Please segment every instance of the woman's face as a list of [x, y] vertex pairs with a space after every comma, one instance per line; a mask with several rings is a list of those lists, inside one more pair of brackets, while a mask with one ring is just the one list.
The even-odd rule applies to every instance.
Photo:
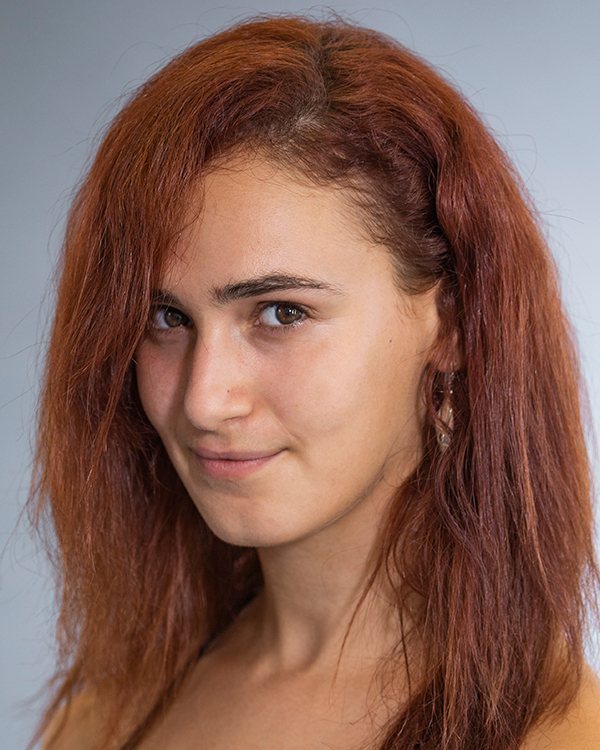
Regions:
[[398, 290], [389, 253], [366, 237], [352, 204], [342, 190], [312, 186], [260, 159], [236, 159], [214, 170], [207, 178], [201, 215], [184, 233], [158, 295], [153, 324], [136, 355], [140, 400], [191, 497], [213, 532], [230, 543], [265, 548], [306, 538], [360, 513], [382, 514], [395, 489], [414, 467], [420, 453], [420, 380], [436, 335], [438, 323], [433, 291], [419, 296], [406, 296]]

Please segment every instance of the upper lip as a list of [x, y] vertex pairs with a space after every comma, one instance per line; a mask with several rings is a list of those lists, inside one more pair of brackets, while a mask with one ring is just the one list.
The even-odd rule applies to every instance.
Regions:
[[194, 452], [201, 458], [216, 460], [226, 460], [239, 461], [260, 459], [270, 457], [280, 452], [281, 449], [276, 450], [254, 451], [216, 451], [203, 448], [195, 448]]

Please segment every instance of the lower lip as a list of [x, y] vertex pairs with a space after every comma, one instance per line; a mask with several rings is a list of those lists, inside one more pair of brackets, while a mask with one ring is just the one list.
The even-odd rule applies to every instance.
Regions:
[[265, 457], [245, 460], [217, 459], [206, 458], [195, 454], [205, 474], [217, 479], [230, 479], [228, 480], [242, 479], [258, 471], [272, 461], [284, 451], [279, 452]]

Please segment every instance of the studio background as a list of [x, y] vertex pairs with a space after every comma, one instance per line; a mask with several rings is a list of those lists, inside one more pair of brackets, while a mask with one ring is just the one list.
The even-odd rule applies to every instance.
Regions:
[[[51, 674], [54, 612], [51, 576], [43, 555], [36, 552], [25, 521], [18, 522], [27, 491], [37, 384], [52, 305], [52, 269], [60, 244], [65, 215], [75, 186], [98, 143], [98, 134], [117, 111], [123, 97], [187, 44], [246, 16], [269, 12], [319, 12], [319, 6], [306, 6], [293, 0], [255, 0], [252, 5], [232, 5], [216, 8], [207, 0], [4, 0], [0, 1], [0, 191], [0, 695], [0, 745], [11, 750], [24, 750], [37, 719], [36, 707], [22, 703], [36, 693]], [[566, 303], [578, 335], [596, 432], [600, 426], [600, 208], [598, 199], [600, 96], [600, 3], [593, 0], [379, 0], [374, 8], [359, 2], [334, 2], [328, 6], [356, 22], [388, 33], [421, 54], [458, 85], [485, 118], [516, 163], [541, 212], [562, 277]], [[590, 661], [600, 670], [600, 648], [589, 647]], [[600, 480], [599, 462], [594, 458], [596, 480]]]

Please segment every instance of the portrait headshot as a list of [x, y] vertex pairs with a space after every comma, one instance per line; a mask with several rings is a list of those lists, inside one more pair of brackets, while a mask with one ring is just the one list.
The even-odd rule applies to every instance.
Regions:
[[309, 8], [292, 3], [219, 8], [189, 1], [128, 0], [87, 5], [52, 0], [4, 9], [6, 125], [3, 180], [2, 491], [2, 743], [22, 750], [600, 750], [600, 646], [597, 514], [600, 328], [597, 186], [598, 51], [595, 36], [600, 10], [590, 2], [398, 2], [368, 8], [349, 2]]

